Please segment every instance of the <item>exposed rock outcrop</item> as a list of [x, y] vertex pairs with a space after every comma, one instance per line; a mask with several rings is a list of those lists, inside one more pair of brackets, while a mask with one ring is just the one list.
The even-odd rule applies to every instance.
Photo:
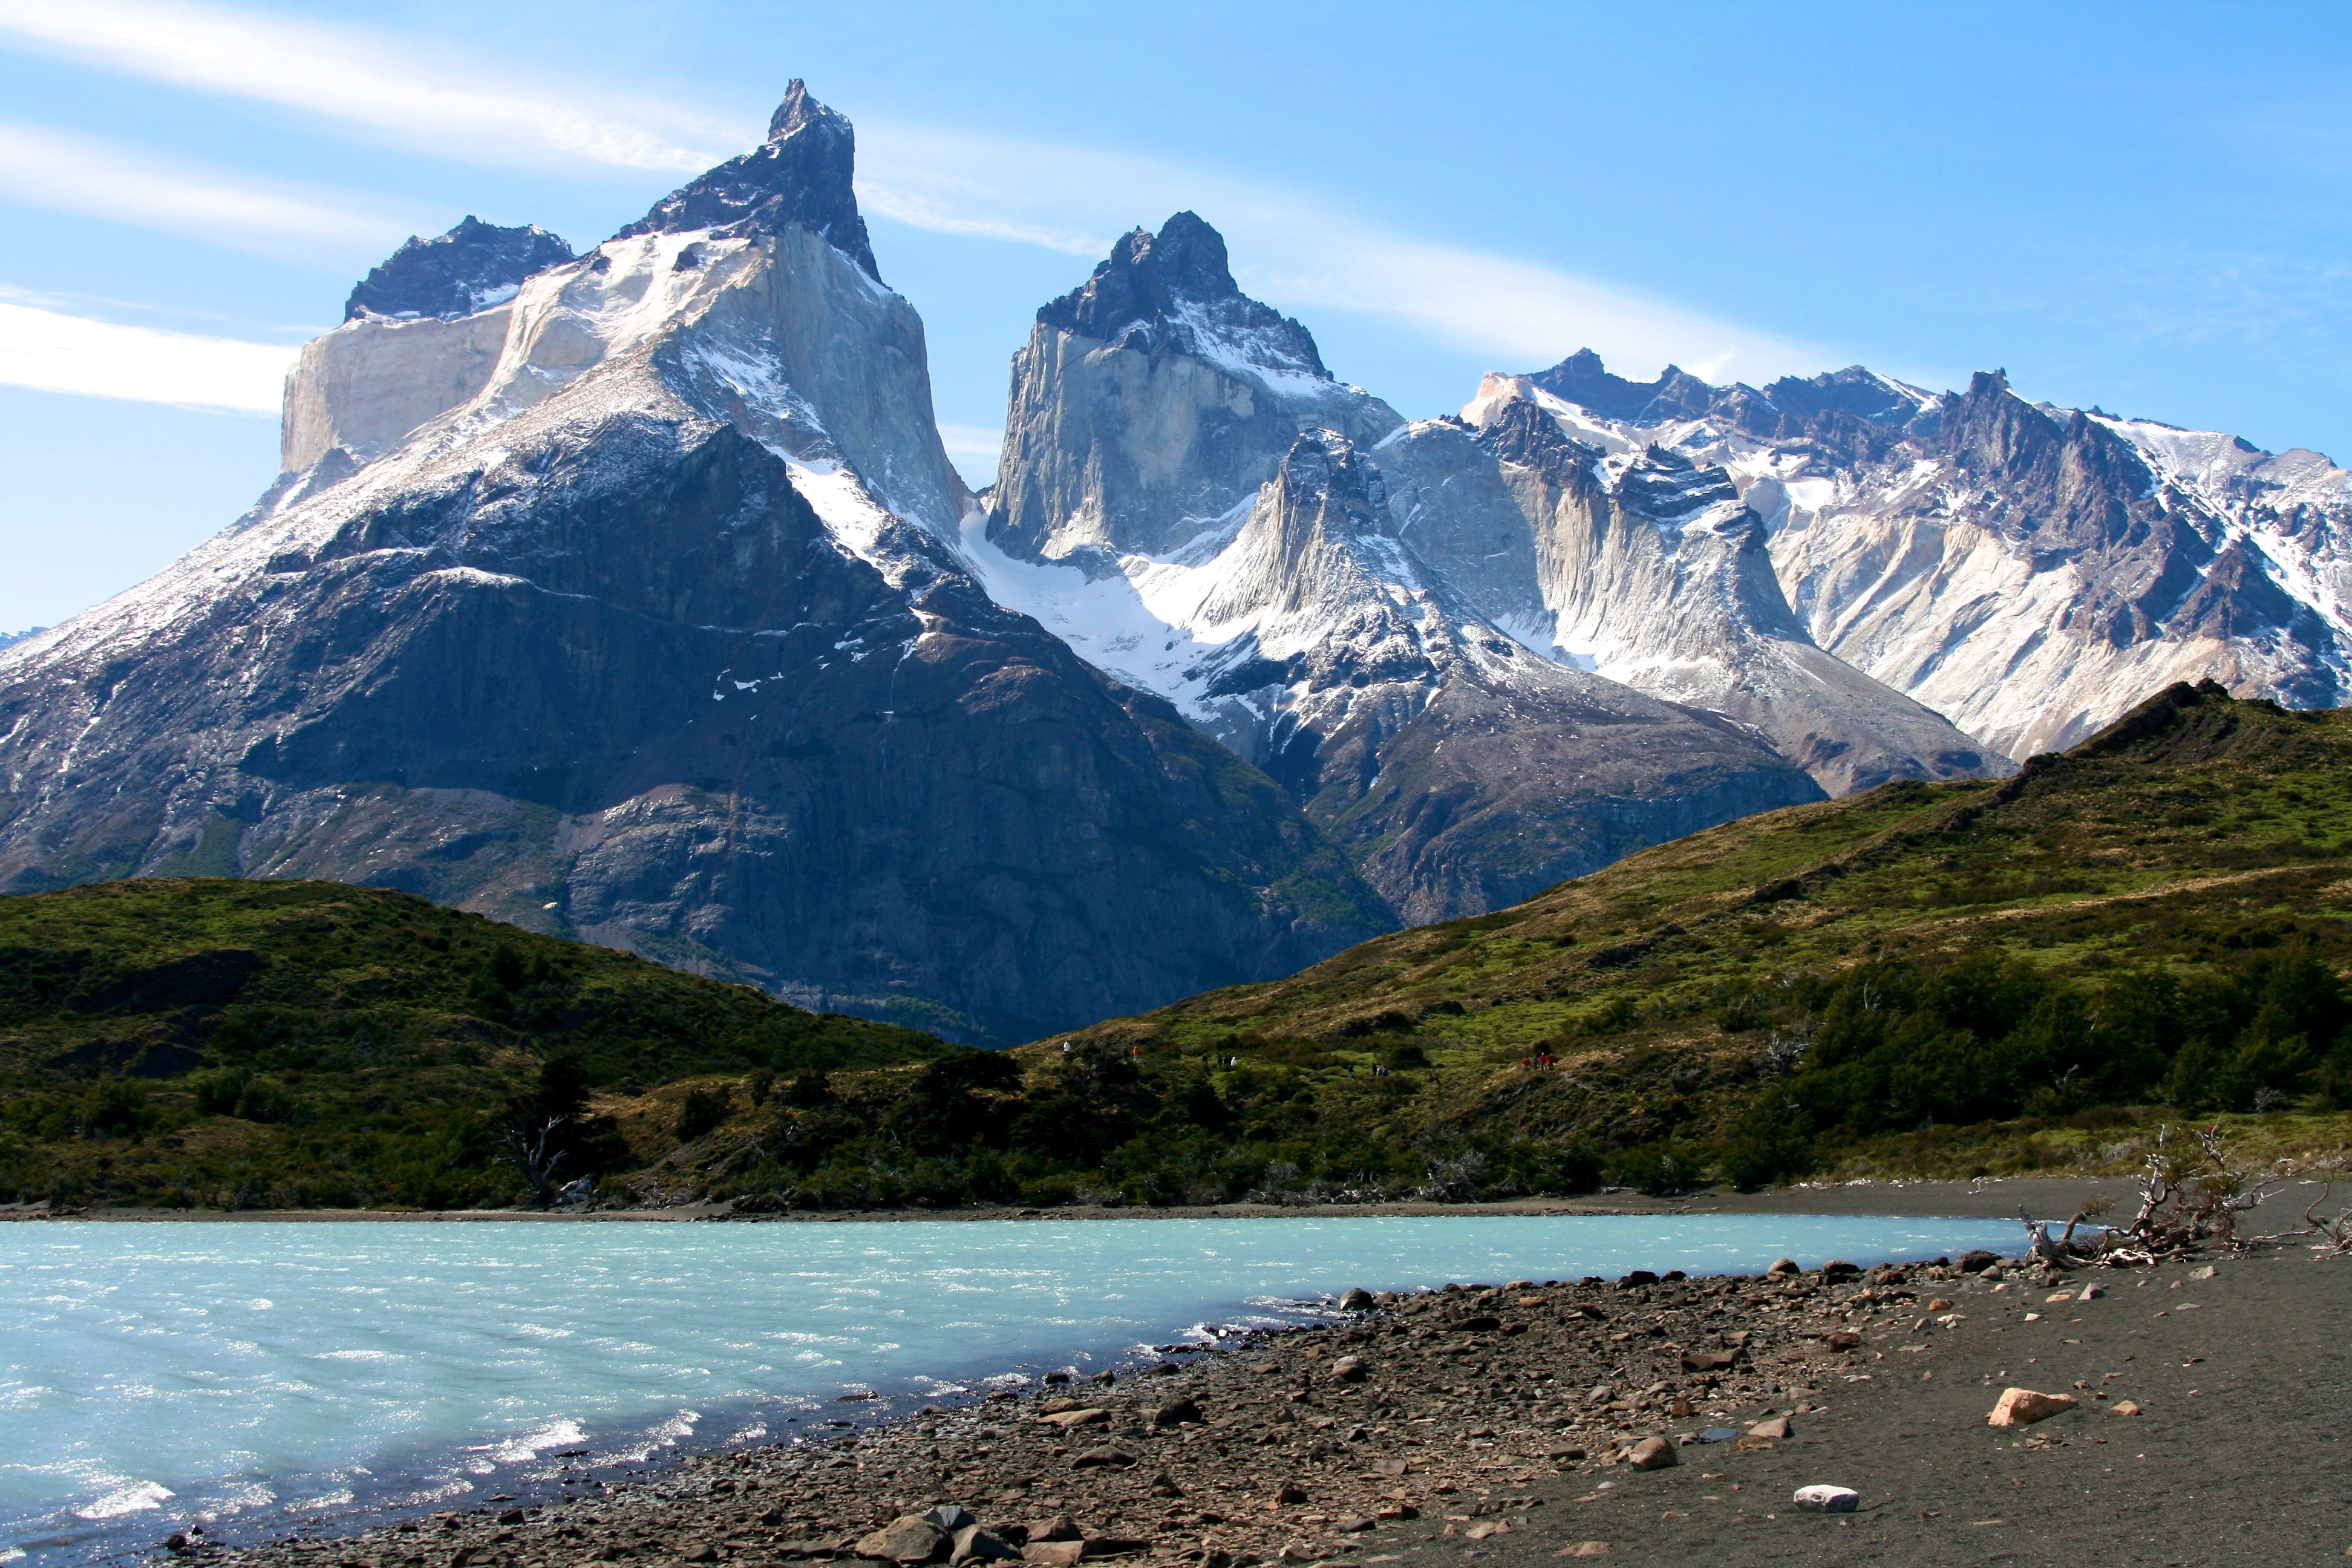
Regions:
[[554, 234], [532, 225], [500, 228], [469, 215], [449, 231], [430, 240], [412, 237], [354, 288], [346, 304], [346, 321], [371, 315], [399, 319], [434, 317], [450, 321], [511, 299], [524, 279], [541, 271], [572, 260], [572, 247]]
[[1575, 437], [1611, 449], [1661, 446], [1726, 470], [1766, 527], [1776, 575], [1803, 629], [1822, 647], [2017, 759], [2073, 744], [2170, 682], [2213, 679], [2235, 692], [2305, 707], [2340, 704], [2351, 691], [2352, 476], [2313, 452], [2265, 453], [2235, 437], [2026, 402], [1999, 372], [1977, 374], [1966, 391], [1935, 395], [1854, 368], [1811, 379], [1720, 389], [1673, 370], [1653, 384], [1612, 377], [1588, 352], [1524, 380]]
[[[776, 233], [785, 226], [798, 227], [826, 240], [877, 282], [880, 275], [854, 193], [855, 136], [848, 119], [808, 96], [803, 80], [793, 79], [761, 146], [719, 165], [656, 204], [646, 217], [622, 229], [616, 237], [709, 230], [722, 237]], [[680, 259], [692, 266], [695, 253], [688, 252]]]

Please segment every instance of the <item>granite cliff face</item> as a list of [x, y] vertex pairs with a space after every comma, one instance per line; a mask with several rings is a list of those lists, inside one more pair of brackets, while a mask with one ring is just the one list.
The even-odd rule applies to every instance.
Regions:
[[2305, 708], [2341, 704], [2352, 691], [2347, 648], [2352, 635], [2352, 476], [2313, 452], [2266, 453], [2231, 437], [2026, 402], [1996, 373], [1977, 374], [1967, 391], [1935, 395], [1854, 368], [1817, 378], [1719, 389], [1673, 369], [1654, 384], [1623, 381], [1587, 352], [1522, 382], [1570, 435], [1601, 447], [1660, 447], [1724, 470], [1766, 528], [1775, 574], [1803, 627], [1822, 646], [2017, 759], [2074, 743], [2168, 684], [2213, 679], [2234, 693]]
[[1569, 663], [1751, 726], [1835, 796], [1897, 779], [1956, 777], [2006, 771], [2006, 763], [1927, 707], [1891, 689], [1818, 647], [1789, 606], [1773, 570], [1766, 528], [1721, 467], [1701, 465], [1667, 447], [1573, 440], [1526, 384], [1490, 375], [1465, 414], [1479, 428], [1479, 445], [1501, 462], [1505, 485], [1533, 530], [1535, 610], [1516, 616], [1525, 637]]
[[[1411, 921], [1478, 912], [1651, 843], [1755, 810], [1902, 777], [1949, 776], [2001, 766], [1951, 725], [1817, 648], [1782, 600], [1756, 520], [1727, 479], [1664, 451], [1628, 464], [1569, 441], [1532, 403], [1490, 396], [1484, 419], [1408, 422], [1375, 396], [1330, 377], [1305, 327], [1240, 294], [1216, 231], [1183, 212], [1154, 234], [1129, 234], [1082, 287], [1045, 306], [1015, 363], [1002, 476], [966, 548], [999, 601], [1026, 608], [1103, 669], [1168, 697], [1195, 722], [1275, 774], [1341, 843], [1359, 845], [1367, 878]], [[1625, 656], [1601, 663], [1593, 638], [1563, 645], [1580, 617], [1624, 628]]]
[[1306, 328], [1242, 294], [1231, 274], [1223, 238], [1193, 214], [1177, 213], [1156, 235], [1139, 229], [1124, 237], [1083, 286], [1041, 309], [1028, 342], [1014, 358], [1004, 455], [989, 506], [988, 538], [1010, 554], [1027, 559], [1060, 559], [1080, 551], [1161, 553], [1192, 544], [1207, 528], [1238, 520], [1302, 428], [1328, 428], [1353, 441], [1375, 441], [1403, 423], [1385, 404], [1329, 376]]
[[311, 458], [233, 527], [139, 589], [0, 656], [0, 884], [16, 891], [111, 876], [182, 871], [335, 879], [397, 888], [751, 983], [798, 1002], [1008, 1041], [1233, 980], [1281, 974], [1392, 923], [1391, 914], [1278, 788], [1150, 697], [1117, 685], [974, 585], [952, 545], [968, 500], [932, 426], [920, 321], [876, 279], [851, 195], [848, 127], [794, 87], [769, 144], [679, 191], [622, 237], [524, 280], [514, 299], [455, 321], [357, 320], [337, 331], [341, 380], [294, 378], [289, 416], [312, 407]]

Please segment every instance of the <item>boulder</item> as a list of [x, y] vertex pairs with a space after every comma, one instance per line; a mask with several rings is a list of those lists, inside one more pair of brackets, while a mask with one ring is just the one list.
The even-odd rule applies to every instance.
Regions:
[[1979, 1274], [1986, 1268], [1998, 1262], [1997, 1255], [1983, 1249], [1976, 1249], [1966, 1253], [1959, 1258], [1957, 1266], [1963, 1274]]
[[1081, 1533], [1075, 1521], [1066, 1515], [1057, 1515], [1045, 1521], [1027, 1525], [1024, 1537], [1025, 1543], [1076, 1542], [1081, 1539]]
[[1635, 1269], [1628, 1272], [1618, 1282], [1619, 1288], [1629, 1289], [1654, 1285], [1660, 1282], [1658, 1277], [1654, 1271], [1643, 1269]]
[[1189, 1424], [1202, 1424], [1206, 1420], [1196, 1402], [1189, 1396], [1182, 1396], [1163, 1405], [1153, 1410], [1150, 1416], [1150, 1425], [1156, 1427], [1168, 1427]]
[[1845, 1260], [1829, 1260], [1822, 1265], [1822, 1273], [1825, 1280], [1836, 1280], [1858, 1276], [1862, 1271], [1858, 1266]]
[[1685, 1352], [1681, 1357], [1682, 1369], [1686, 1373], [1700, 1373], [1729, 1370], [1735, 1365], [1738, 1358], [1735, 1352], [1717, 1350], [1696, 1350]]
[[857, 1541], [854, 1549], [858, 1557], [900, 1563], [924, 1563], [945, 1558], [953, 1545], [950, 1535], [921, 1515], [904, 1515]]
[[1064, 1430], [1069, 1430], [1089, 1426], [1108, 1424], [1110, 1417], [1109, 1412], [1102, 1409], [1087, 1408], [1055, 1412], [1037, 1417], [1040, 1424], [1055, 1426]]
[[2142, 1413], [2142, 1408], [2136, 1401], [2126, 1399], [2115, 1403], [2108, 1406], [2109, 1413], [2116, 1415], [2137, 1416]]
[[970, 1523], [957, 1530], [952, 1538], [950, 1563], [959, 1565], [971, 1563], [1019, 1558], [1020, 1552], [999, 1538], [984, 1531], [977, 1523]]
[[1792, 1258], [1783, 1257], [1774, 1261], [1766, 1271], [1768, 1276], [1778, 1276], [1801, 1272], [1800, 1265]]
[[1337, 1381], [1350, 1383], [1361, 1382], [1367, 1375], [1369, 1369], [1367, 1364], [1360, 1356], [1347, 1355], [1337, 1359], [1330, 1367], [1330, 1376]]
[[1075, 1568], [1085, 1554], [1085, 1542], [1077, 1540], [1046, 1542], [1034, 1542], [1023, 1547], [1022, 1557], [1025, 1562], [1036, 1564], [1041, 1568]]
[[1797, 1509], [1811, 1511], [1847, 1513], [1855, 1511], [1859, 1501], [1858, 1493], [1851, 1489], [1829, 1485], [1811, 1485], [1796, 1489], [1792, 1500]]
[[1627, 1456], [1627, 1462], [1634, 1468], [1646, 1471], [1677, 1466], [1679, 1462], [1676, 1447], [1671, 1439], [1664, 1436], [1650, 1436], [1633, 1445]]
[[1113, 1445], [1106, 1444], [1088, 1448], [1075, 1456], [1070, 1462], [1073, 1468], [1127, 1468], [1138, 1463], [1135, 1454]]
[[1987, 1425], [1998, 1427], [2011, 1427], [2030, 1425], [2076, 1408], [2078, 1402], [2072, 1394], [2042, 1393], [2020, 1387], [2010, 1387], [2004, 1391], [1987, 1418]]
[[1340, 1299], [1339, 1304], [1340, 1310], [1356, 1313], [1370, 1310], [1375, 1304], [1375, 1300], [1371, 1294], [1360, 1288], [1351, 1288]]
[[1274, 1505], [1279, 1507], [1303, 1505], [1308, 1500], [1307, 1491], [1295, 1481], [1285, 1481], [1277, 1489], [1272, 1500]]
[[1586, 1396], [1588, 1404], [1601, 1405], [1612, 1403], [1617, 1398], [1617, 1393], [1613, 1386], [1607, 1384], [1600, 1384], [1591, 1389]]
[[1790, 1417], [1786, 1415], [1777, 1415], [1752, 1424], [1745, 1436], [1755, 1440], [1774, 1442], [1786, 1440], [1793, 1436], [1793, 1426]]

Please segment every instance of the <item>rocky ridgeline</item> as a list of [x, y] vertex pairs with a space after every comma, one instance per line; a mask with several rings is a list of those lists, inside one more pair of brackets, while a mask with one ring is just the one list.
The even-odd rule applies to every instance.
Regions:
[[[1186, 1344], [1162, 1347], [1171, 1360], [1073, 1384], [1070, 1373], [824, 1440], [688, 1458], [674, 1472], [538, 1506], [447, 1513], [342, 1541], [287, 1541], [233, 1555], [243, 1568], [331, 1562], [341, 1568], [513, 1568], [578, 1563], [752, 1563], [837, 1557], [919, 1564], [1020, 1559], [1052, 1568], [1117, 1556], [1237, 1568], [1266, 1563], [1337, 1564], [1456, 1534], [1479, 1541], [1524, 1530], [1546, 1505], [1593, 1500], [1634, 1473], [1699, 1462], [1720, 1467], [1734, 1491], [1742, 1458], [1788, 1442], [1832, 1390], [1866, 1378], [1932, 1380], [1935, 1353], [1968, 1319], [1957, 1299], [1999, 1294], [2016, 1311], [2041, 1274], [1979, 1252], [1958, 1260], [1864, 1270], [1835, 1261], [1810, 1273], [1785, 1260], [1764, 1277], [1696, 1279], [1637, 1271], [1612, 1284], [1595, 1279], [1342, 1298], [1339, 1321], [1243, 1339], [1216, 1355]], [[1833, 1485], [1796, 1508], [1852, 1509], [1854, 1493]], [[202, 1541], [174, 1537], [178, 1556], [229, 1557]], [[872, 1408], [873, 1395], [850, 1394], [843, 1409]]]

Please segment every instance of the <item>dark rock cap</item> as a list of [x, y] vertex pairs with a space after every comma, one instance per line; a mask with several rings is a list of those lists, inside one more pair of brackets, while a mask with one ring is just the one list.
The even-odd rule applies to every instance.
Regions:
[[509, 297], [521, 281], [539, 272], [574, 259], [570, 246], [557, 236], [535, 226], [506, 227], [487, 224], [470, 214], [451, 230], [430, 240], [411, 237], [384, 262], [373, 269], [348, 297], [344, 321], [373, 315], [399, 318], [436, 317], [454, 320]]
[[1248, 339], [1266, 367], [1329, 377], [1311, 335], [1302, 324], [1243, 294], [1231, 273], [1225, 242], [1218, 231], [1189, 209], [1171, 216], [1156, 235], [1139, 227], [1122, 237], [1084, 285], [1038, 310], [1039, 323], [1123, 346], [1146, 350], [1164, 346], [1181, 353], [1200, 353], [1197, 326], [1213, 322], [1220, 335]]
[[793, 79], [784, 100], [772, 118], [767, 140], [759, 147], [719, 165], [658, 202], [644, 218], [621, 229], [614, 237], [724, 227], [739, 234], [772, 234], [784, 226], [798, 226], [829, 241], [878, 282], [878, 270], [854, 194], [855, 137], [849, 120], [808, 95], [802, 79]]

